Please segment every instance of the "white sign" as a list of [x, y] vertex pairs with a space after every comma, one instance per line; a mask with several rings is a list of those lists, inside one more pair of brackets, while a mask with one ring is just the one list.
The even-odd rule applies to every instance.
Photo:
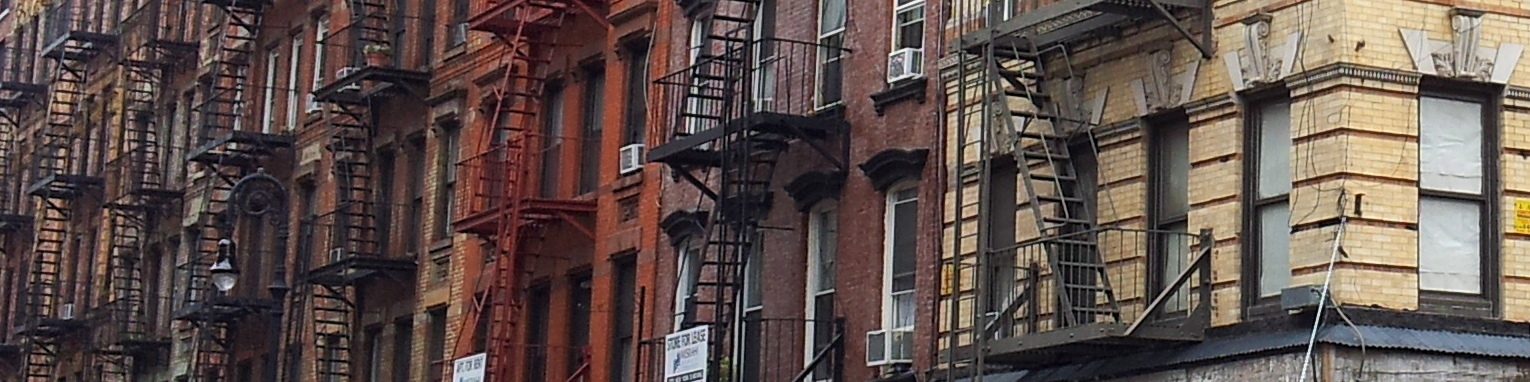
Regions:
[[699, 326], [665, 336], [665, 382], [690, 382], [703, 381], [707, 380], [708, 358], [708, 350], [710, 326]]
[[487, 364], [487, 353], [479, 353], [477, 354], [461, 358], [454, 361], [453, 378], [453, 382], [486, 382], [487, 380], [485, 376]]

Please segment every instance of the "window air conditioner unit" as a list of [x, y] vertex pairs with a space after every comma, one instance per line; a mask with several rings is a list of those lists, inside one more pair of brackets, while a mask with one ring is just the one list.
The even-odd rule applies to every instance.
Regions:
[[879, 330], [868, 332], [866, 337], [867, 355], [867, 366], [883, 366], [912, 363], [913, 350], [912, 346], [914, 332], [910, 329], [894, 329], [890, 330]]
[[59, 314], [59, 318], [65, 320], [70, 320], [74, 318], [74, 303], [67, 303], [62, 305]]
[[[337, 70], [335, 74], [335, 80], [338, 81], [361, 69], [358, 67], [346, 66]], [[359, 84], [353, 83], [339, 89], [339, 91], [358, 91], [361, 89]]]
[[312, 113], [321, 111], [322, 106], [317, 100], [315, 96], [311, 93], [308, 93], [305, 100], [306, 102], [305, 113]]
[[888, 65], [887, 82], [894, 83], [903, 80], [920, 77], [921, 74], [922, 48], [903, 48], [891, 52], [888, 57]]
[[619, 166], [621, 175], [627, 175], [641, 170], [643, 166], [643, 157], [645, 148], [645, 144], [630, 144], [622, 147], [620, 150]]

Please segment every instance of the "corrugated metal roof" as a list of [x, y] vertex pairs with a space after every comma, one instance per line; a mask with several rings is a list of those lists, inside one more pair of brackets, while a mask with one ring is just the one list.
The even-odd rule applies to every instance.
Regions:
[[[1158, 350], [1111, 358], [1025, 371], [1009, 372], [984, 376], [983, 382], [1033, 382], [1090, 379], [1102, 376], [1125, 374], [1137, 370], [1162, 367], [1304, 346], [1311, 332], [1306, 330], [1287, 330], [1214, 339], [1178, 348]], [[1325, 326], [1318, 339], [1322, 343], [1359, 347], [1363, 336], [1366, 347], [1414, 350], [1418, 351], [1498, 357], [1530, 358], [1530, 338], [1377, 326], [1351, 326]], [[969, 377], [957, 382], [971, 382]]]

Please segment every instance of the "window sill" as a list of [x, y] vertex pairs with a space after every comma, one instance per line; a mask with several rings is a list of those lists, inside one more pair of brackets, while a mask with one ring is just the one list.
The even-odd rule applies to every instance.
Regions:
[[455, 61], [460, 58], [465, 56], [467, 51], [467, 43], [462, 43], [449, 48], [444, 52], [443, 57], [440, 62], [443, 63], [449, 63]]
[[1435, 292], [1419, 290], [1419, 311], [1446, 315], [1487, 318], [1495, 318], [1493, 304], [1487, 299], [1480, 295], [1470, 295], [1453, 293]]
[[449, 252], [442, 254], [437, 252], [449, 249], [452, 245], [452, 239], [450, 238], [436, 240], [431, 243], [428, 248], [429, 252], [432, 254], [433, 258], [443, 256], [450, 256]]
[[905, 100], [911, 99], [916, 100], [920, 105], [926, 102], [926, 89], [928, 80], [925, 76], [911, 79], [904, 80], [891, 84], [888, 89], [870, 95], [875, 110], [878, 116], [883, 116], [887, 107]]

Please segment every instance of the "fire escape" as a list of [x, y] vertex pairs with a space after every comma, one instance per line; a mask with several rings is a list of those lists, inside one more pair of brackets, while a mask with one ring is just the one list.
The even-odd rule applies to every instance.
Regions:
[[688, 16], [701, 25], [691, 40], [693, 53], [690, 65], [655, 82], [665, 103], [677, 109], [663, 121], [671, 130], [666, 141], [649, 152], [647, 161], [665, 164], [704, 195], [696, 208], [710, 215], [704, 223], [699, 270], [700, 278], [686, 307], [685, 327], [711, 327], [710, 360], [732, 359], [736, 365], [713, 364], [710, 375], [722, 375], [725, 366], [735, 381], [749, 371], [739, 345], [748, 341], [741, 311], [745, 266], [752, 253], [769, 253], [763, 247], [761, 222], [768, 214], [773, 196], [775, 167], [791, 147], [809, 151], [811, 158], [844, 173], [847, 169], [848, 123], [835, 108], [825, 108], [841, 84], [839, 67], [819, 58], [841, 56], [848, 52], [838, 47], [770, 38], [756, 24], [761, 2], [745, 0], [711, 1], [678, 1]]
[[122, 25], [121, 92], [122, 112], [117, 118], [118, 131], [116, 156], [107, 162], [106, 197], [109, 216], [108, 302], [98, 310], [96, 327], [102, 381], [130, 381], [136, 361], [153, 359], [154, 355], [169, 348], [168, 332], [150, 322], [150, 309], [159, 305], [155, 291], [147, 291], [143, 265], [147, 256], [162, 256], [149, 248], [150, 232], [179, 207], [184, 187], [166, 168], [181, 165], [181, 158], [171, 158], [170, 137], [162, 135], [156, 105], [165, 75], [175, 69], [178, 63], [195, 53], [196, 44], [191, 43], [195, 22], [187, 16], [199, 15], [197, 4], [179, 0], [148, 2], [132, 12]]
[[231, 357], [228, 336], [233, 320], [279, 308], [281, 303], [267, 298], [234, 297], [221, 294], [210, 283], [210, 269], [220, 252], [219, 241], [234, 234], [229, 199], [234, 182], [255, 170], [263, 159], [274, 156], [277, 150], [292, 147], [292, 136], [247, 130], [259, 124], [247, 119], [246, 97], [252, 94], [249, 79], [252, 55], [256, 47], [254, 41], [260, 28], [262, 11], [271, 3], [267, 0], [202, 0], [201, 4], [213, 5], [222, 11], [211, 19], [216, 27], [203, 47], [197, 68], [198, 84], [195, 123], [198, 127], [185, 159], [202, 173], [189, 175], [185, 206], [188, 215], [194, 215], [195, 252], [177, 266], [177, 298], [174, 319], [193, 327], [192, 363], [189, 375], [192, 381], [222, 381], [228, 376]]
[[533, 174], [535, 164], [547, 159], [533, 146], [557, 137], [545, 137], [537, 130], [548, 68], [564, 23], [573, 15], [583, 13], [605, 26], [605, 12], [592, 8], [602, 2], [563, 0], [487, 0], [474, 2], [475, 11], [469, 21], [471, 30], [490, 33], [509, 50], [501, 59], [502, 79], [493, 89], [486, 89], [483, 124], [475, 135], [481, 143], [479, 151], [459, 163], [459, 172], [466, 175], [461, 205], [454, 224], [456, 231], [476, 235], [492, 244], [493, 252], [485, 255], [493, 260], [487, 293], [477, 297], [462, 320], [454, 355], [466, 356], [471, 342], [466, 340], [484, 314], [488, 314], [487, 345], [490, 378], [505, 379], [513, 374], [512, 352], [519, 328], [517, 321], [524, 303], [522, 294], [537, 261], [546, 234], [554, 225], [565, 223], [594, 239], [592, 231], [577, 218], [595, 212], [595, 202], [536, 197]]
[[430, 73], [395, 67], [390, 63], [357, 64], [363, 53], [385, 48], [395, 53], [392, 17], [408, 17], [401, 11], [391, 12], [385, 0], [347, 0], [349, 24], [332, 34], [350, 41], [344, 45], [350, 65], [340, 68], [329, 83], [314, 91], [314, 99], [323, 105], [330, 136], [326, 148], [331, 154], [335, 202], [333, 211], [319, 217], [305, 234], [325, 234], [319, 242], [327, 242], [318, 265], [307, 270], [306, 280], [311, 297], [309, 316], [317, 337], [313, 340], [315, 374], [320, 381], [350, 380], [355, 372], [351, 353], [356, 326], [357, 297], [360, 287], [371, 281], [411, 282], [418, 265], [412, 255], [402, 251], [393, 253], [382, 245], [381, 230], [391, 226], [378, 215], [379, 208], [392, 209], [393, 205], [379, 205], [375, 195], [377, 187], [392, 186], [378, 183], [375, 172], [373, 139], [380, 124], [381, 112], [389, 101], [424, 99], [428, 93]]
[[[961, 164], [976, 163], [978, 198], [959, 191], [953, 194], [958, 211], [977, 211], [977, 230], [955, 223], [955, 253], [977, 257], [975, 268], [966, 265], [973, 259], [959, 257], [945, 266], [956, 270], [956, 285], [977, 285], [977, 290], [945, 295], [949, 322], [963, 323], [949, 332], [947, 342], [961, 345], [941, 355], [951, 372], [972, 375], [989, 371], [993, 365], [1027, 368], [1102, 356], [1151, 346], [1201, 340], [1210, 318], [1210, 231], [1196, 233], [1149, 230], [1097, 223], [1098, 211], [1091, 211], [1086, 202], [1108, 196], [1109, 189], [1085, 195], [1084, 178], [1076, 159], [1083, 155], [1098, 157], [1098, 148], [1079, 93], [1083, 73], [1075, 73], [1069, 53], [1080, 42], [1123, 27], [1158, 22], [1177, 30], [1206, 57], [1210, 57], [1211, 2], [1204, 0], [1081, 0], [1022, 2], [1022, 12], [1009, 18], [995, 3], [982, 8], [992, 22], [966, 32], [959, 41], [963, 64], [958, 66], [960, 105], [968, 105], [967, 97], [983, 97], [976, 118], [958, 118], [956, 154]], [[1017, 211], [1000, 207], [996, 199], [1022, 206], [1018, 214], [1034, 220], [1034, 239], [1014, 240], [1013, 225], [995, 225], [998, 211]], [[1157, 278], [1137, 269], [1122, 270], [1131, 259], [1151, 262], [1175, 258], [1185, 264]], [[1014, 177], [996, 175], [995, 166], [1000, 163], [1013, 163]], [[1198, 37], [1182, 22], [1186, 19], [1200, 21]], [[997, 243], [992, 236], [1009, 238]]]
[[74, 281], [63, 275], [62, 265], [66, 256], [78, 256], [65, 249], [71, 238], [69, 227], [76, 200], [98, 193], [103, 180], [93, 169], [89, 153], [101, 148], [93, 147], [92, 132], [81, 113], [81, 104], [86, 101], [87, 63], [102, 54], [110, 54], [117, 36], [103, 33], [98, 21], [81, 14], [84, 8], [79, 1], [61, 1], [53, 4], [45, 11], [42, 35], [45, 45], [38, 53], [51, 63], [51, 84], [43, 124], [32, 138], [35, 146], [32, 181], [26, 188], [26, 193], [37, 198], [34, 221], [34, 243], [30, 259], [25, 304], [28, 320], [22, 324], [21, 334], [28, 337], [24, 376], [27, 381], [52, 381], [57, 370], [61, 337], [83, 327], [84, 323], [75, 315], [73, 301], [65, 301]]
[[[19, 38], [16, 47], [0, 47], [0, 235], [4, 235], [8, 240], [19, 240], [30, 227], [31, 219], [21, 197], [24, 178], [20, 147], [18, 141], [23, 133], [23, 111], [30, 108], [35, 109], [44, 94], [48, 93], [48, 87], [37, 76], [38, 57], [34, 48], [24, 45], [32, 42]], [[0, 248], [4, 248], [7, 241], [0, 241]]]

